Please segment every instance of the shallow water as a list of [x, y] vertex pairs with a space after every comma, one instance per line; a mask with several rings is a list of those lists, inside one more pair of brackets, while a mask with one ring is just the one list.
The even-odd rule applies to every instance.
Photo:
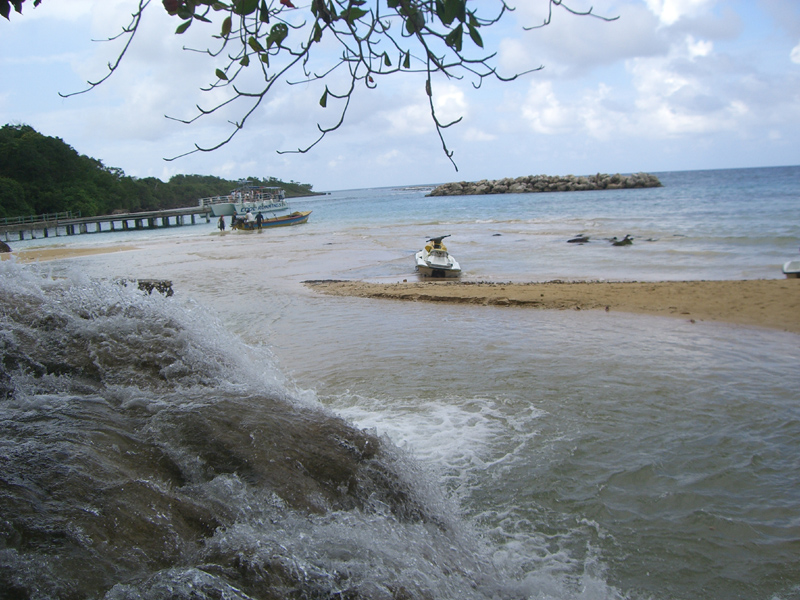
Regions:
[[[0, 582], [18, 598], [203, 598], [670, 598], [800, 598], [800, 421], [797, 335], [771, 330], [613, 313], [428, 304], [320, 296], [300, 283], [305, 279], [358, 278], [384, 281], [414, 279], [412, 254], [424, 237], [451, 231], [450, 248], [466, 268], [466, 280], [779, 278], [779, 263], [794, 257], [800, 230], [787, 216], [797, 199], [797, 170], [766, 170], [664, 175], [665, 188], [609, 197], [575, 194], [444, 200], [433, 214], [422, 190], [347, 191], [293, 203], [314, 212], [308, 225], [249, 235], [219, 235], [211, 225], [139, 234], [135, 250], [28, 266], [0, 263], [0, 341], [3, 345], [0, 412], [2, 455]], [[109, 281], [115, 277], [170, 278], [174, 297], [147, 296]], [[576, 247], [564, 240], [584, 230], [601, 237], [627, 234], [659, 240], [618, 249], [600, 241]], [[100, 234], [91, 243], [119, 243], [120, 238]]]

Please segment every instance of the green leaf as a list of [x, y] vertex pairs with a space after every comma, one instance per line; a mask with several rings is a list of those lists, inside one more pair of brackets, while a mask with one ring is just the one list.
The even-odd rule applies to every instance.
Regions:
[[321, 107], [326, 108], [327, 104], [328, 95], [328, 91], [327, 87], [326, 87], [325, 91], [320, 100], [319, 103]]
[[233, 0], [233, 7], [234, 13], [241, 15], [249, 15], [256, 11], [259, 5], [259, 0]]
[[287, 24], [281, 23], [276, 23], [271, 29], [269, 35], [267, 39], [267, 47], [269, 48], [273, 44], [280, 46], [283, 41], [287, 37], [289, 32]]
[[249, 55], [245, 54], [241, 60], [240, 59], [239, 64], [244, 67], [245, 67], [249, 66], [250, 60]]
[[426, 93], [430, 98], [432, 95], [432, 91], [430, 81], [428, 78], [425, 83], [425, 89]]
[[483, 42], [481, 37], [476, 28], [471, 25], [468, 25], [469, 34], [474, 43], [478, 46], [483, 48]]
[[423, 13], [419, 11], [415, 10], [410, 13], [406, 19], [406, 29], [409, 34], [413, 34], [419, 31], [421, 31], [425, 24], [425, 18]]
[[445, 0], [445, 15], [444, 24], [449, 25], [457, 18], [463, 22], [465, 17], [466, 5], [465, 0]]
[[410, 52], [407, 51], [403, 62], [403, 67], [407, 69], [410, 69], [411, 64], [410, 63]]
[[317, 43], [321, 40], [322, 36], [322, 29], [317, 22], [314, 27], [312, 40]]
[[352, 25], [355, 21], [368, 14], [368, 11], [355, 7], [351, 7], [345, 12], [345, 17], [347, 22]]
[[435, 13], [439, 20], [444, 23], [445, 19], [445, 5], [443, 0], [435, 0]]
[[219, 79], [227, 81], [229, 79], [228, 78], [224, 72], [220, 69], [216, 69], [215, 73], [216, 75]]
[[265, 49], [255, 37], [251, 36], [248, 40], [248, 44], [255, 52], [260, 53], [265, 52]]
[[230, 35], [232, 28], [232, 16], [227, 16], [224, 20], [222, 26], [221, 35], [226, 38]]
[[265, 0], [261, 0], [261, 4], [259, 18], [261, 23], [269, 23], [269, 11], [266, 4]]
[[445, 38], [445, 42], [449, 47], [454, 48], [457, 52], [461, 52], [462, 47], [463, 27], [460, 23], [459, 26], [451, 31]]
[[387, 53], [385, 51], [384, 53], [384, 65], [387, 67], [391, 67], [392, 65], [391, 61]]
[[188, 29], [192, 22], [191, 18], [190, 20], [185, 21], [180, 25], [177, 28], [175, 32], [177, 34], [182, 34]]

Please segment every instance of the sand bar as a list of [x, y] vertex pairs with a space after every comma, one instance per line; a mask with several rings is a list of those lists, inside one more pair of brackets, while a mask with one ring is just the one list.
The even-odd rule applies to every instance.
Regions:
[[424, 301], [567, 310], [600, 310], [676, 317], [689, 321], [715, 321], [776, 329], [800, 334], [800, 279], [777, 279], [771, 280], [636, 282], [570, 282], [514, 283], [428, 282], [417, 282], [385, 284], [354, 281], [310, 281], [304, 283], [324, 294], [414, 301]]
[[4, 253], [0, 254], [0, 260], [8, 260], [13, 256], [21, 263], [41, 262], [79, 257], [131, 250], [136, 250], [138, 247], [127, 245], [116, 245], [112, 246], [80, 247], [71, 247], [57, 246], [41, 248], [34, 248], [14, 251], [10, 253]]

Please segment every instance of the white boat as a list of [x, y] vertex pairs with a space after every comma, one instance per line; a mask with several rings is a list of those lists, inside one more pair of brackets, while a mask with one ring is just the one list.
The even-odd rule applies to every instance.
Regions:
[[782, 269], [787, 278], [800, 278], [800, 260], [796, 260], [794, 261], [789, 261], [784, 264]]
[[199, 207], [209, 207], [213, 217], [243, 215], [249, 211], [254, 214], [268, 212], [280, 212], [289, 208], [285, 198], [285, 193], [283, 189], [275, 187], [256, 186], [248, 182], [242, 182], [239, 188], [232, 191], [229, 195], [204, 198], [199, 200]]
[[439, 277], [458, 277], [461, 272], [460, 266], [453, 256], [449, 254], [442, 240], [450, 235], [427, 239], [424, 249], [415, 254], [416, 269], [422, 276]]

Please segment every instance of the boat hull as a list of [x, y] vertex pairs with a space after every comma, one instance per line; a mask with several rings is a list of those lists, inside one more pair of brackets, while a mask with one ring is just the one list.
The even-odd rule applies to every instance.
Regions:
[[783, 266], [783, 272], [787, 278], [800, 278], [800, 260], [786, 262]]
[[461, 269], [459, 264], [453, 257], [448, 254], [441, 256], [436, 256], [428, 253], [424, 250], [416, 253], [415, 257], [416, 265], [416, 269], [419, 274], [426, 277], [443, 278], [452, 278], [459, 277], [461, 273]]
[[296, 225], [306, 223], [312, 211], [306, 211], [302, 212], [297, 212], [287, 215], [263, 220], [260, 227], [255, 221], [238, 221], [232, 225], [232, 229], [240, 231], [255, 231], [262, 229], [275, 227]]

